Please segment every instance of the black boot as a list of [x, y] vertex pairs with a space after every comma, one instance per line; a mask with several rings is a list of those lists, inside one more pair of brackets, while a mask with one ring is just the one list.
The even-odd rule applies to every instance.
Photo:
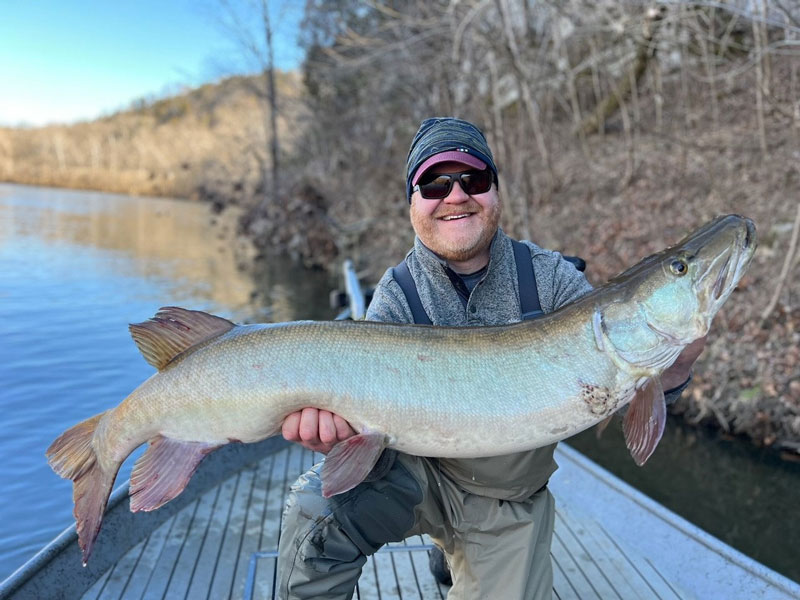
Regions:
[[434, 546], [434, 548], [429, 551], [429, 567], [432, 574], [437, 582], [444, 585], [452, 585], [452, 578], [444, 553], [438, 546]]

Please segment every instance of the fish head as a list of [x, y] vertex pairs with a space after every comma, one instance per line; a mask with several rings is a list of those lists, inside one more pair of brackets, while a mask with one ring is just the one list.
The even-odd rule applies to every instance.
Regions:
[[707, 334], [713, 319], [747, 270], [757, 246], [755, 225], [751, 219], [737, 215], [725, 215], [714, 219], [673, 246], [645, 259], [609, 282], [610, 300], [599, 312], [604, 337], [625, 361], [643, 367], [662, 370], [671, 364], [685, 346]]
[[738, 284], [751, 262], [757, 245], [755, 225], [752, 220], [736, 215], [725, 215], [715, 219], [691, 234], [674, 246], [661, 253], [659, 266], [642, 285], [641, 305], [648, 325], [657, 333], [680, 344], [685, 345], [707, 334], [714, 317]]

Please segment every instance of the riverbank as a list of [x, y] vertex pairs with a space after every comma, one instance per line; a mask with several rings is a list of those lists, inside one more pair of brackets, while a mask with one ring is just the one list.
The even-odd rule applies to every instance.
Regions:
[[771, 131], [769, 155], [744, 142], [733, 152], [719, 150], [727, 146], [720, 138], [737, 135], [734, 123], [744, 115], [732, 112], [730, 130], [717, 131], [708, 125], [697, 127], [691, 135], [665, 140], [660, 136], [642, 136], [638, 142], [636, 171], [628, 181], [617, 177], [626, 170], [626, 143], [621, 136], [608, 136], [593, 148], [597, 163], [589, 170], [579, 151], [565, 152], [557, 160], [569, 184], [536, 210], [532, 220], [533, 238], [541, 243], [587, 259], [587, 275], [593, 284], [599, 284], [651, 253], [662, 249], [717, 214], [740, 213], [755, 219], [760, 245], [750, 270], [712, 325], [708, 345], [696, 366], [692, 385], [672, 410], [691, 425], [712, 427], [730, 435], [744, 437], [759, 446], [769, 446], [791, 461], [800, 458], [800, 305], [800, 280], [797, 276], [800, 253], [792, 244], [800, 228], [797, 200], [800, 194], [796, 130]]
[[[641, 152], [640, 175], [624, 186], [612, 175], [624, 167], [624, 151], [610, 152], [604, 162], [608, 170], [596, 169], [588, 176], [581, 171], [581, 151], [562, 152], [558, 164], [573, 180], [536, 209], [530, 223], [532, 238], [540, 244], [584, 257], [588, 263], [587, 276], [596, 286], [648, 254], [676, 241], [687, 231], [719, 212], [739, 212], [755, 219], [759, 229], [760, 247], [749, 273], [714, 322], [707, 348], [695, 368], [693, 384], [671, 411], [692, 425], [715, 428], [760, 446], [771, 447], [785, 459], [800, 460], [800, 308], [790, 304], [800, 293], [800, 278], [793, 277], [784, 282], [777, 305], [762, 323], [761, 316], [776, 290], [793, 231], [792, 198], [800, 197], [800, 190], [783, 189], [781, 195], [774, 192], [782, 181], [797, 181], [797, 171], [787, 146], [776, 147], [769, 162], [756, 158], [746, 165], [731, 165], [716, 154], [710, 142], [698, 135], [688, 149], [677, 144], [674, 152]], [[385, 267], [401, 260], [413, 237], [404, 205], [396, 200], [383, 222], [373, 222], [353, 240], [342, 242], [343, 233], [330, 226], [324, 204], [305, 203], [303, 195], [295, 195], [286, 208], [304, 216], [287, 222], [276, 217], [261, 236], [250, 227], [250, 234], [260, 247], [261, 259], [242, 267], [254, 270], [276, 247], [313, 266], [337, 269], [342, 256], [354, 257], [365, 282], [376, 282]], [[608, 134], [602, 145], [608, 150], [625, 144]], [[503, 224], [514, 235], [518, 230], [514, 223]], [[681, 166], [683, 151], [692, 159]], [[658, 178], [646, 176], [648, 172], [659, 172]]]

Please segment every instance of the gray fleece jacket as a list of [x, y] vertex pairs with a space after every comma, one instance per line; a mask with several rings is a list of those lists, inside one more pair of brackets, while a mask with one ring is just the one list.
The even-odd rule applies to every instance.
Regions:
[[[417, 239], [405, 259], [414, 280], [424, 308], [434, 325], [453, 326], [503, 325], [522, 321], [517, 276], [511, 239], [500, 230], [491, 243], [489, 264], [483, 277], [470, 294], [465, 308], [446, 271], [447, 265]], [[437, 459], [441, 470], [466, 490], [475, 494], [506, 500], [522, 500], [529, 497], [543, 486], [557, 467], [553, 458], [554, 444], [540, 449], [496, 457], [473, 459]], [[530, 250], [542, 311], [549, 313], [577, 299], [593, 289], [581, 273], [558, 253], [543, 249], [525, 240]], [[367, 320], [387, 322], [413, 323], [413, 316], [402, 290], [389, 269], [378, 283], [367, 313]]]

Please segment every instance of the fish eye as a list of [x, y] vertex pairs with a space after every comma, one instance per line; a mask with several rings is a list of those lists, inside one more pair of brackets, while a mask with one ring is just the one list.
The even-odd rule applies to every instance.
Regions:
[[670, 264], [670, 270], [674, 275], [681, 276], [685, 275], [688, 271], [688, 265], [686, 259], [678, 258], [673, 260]]

